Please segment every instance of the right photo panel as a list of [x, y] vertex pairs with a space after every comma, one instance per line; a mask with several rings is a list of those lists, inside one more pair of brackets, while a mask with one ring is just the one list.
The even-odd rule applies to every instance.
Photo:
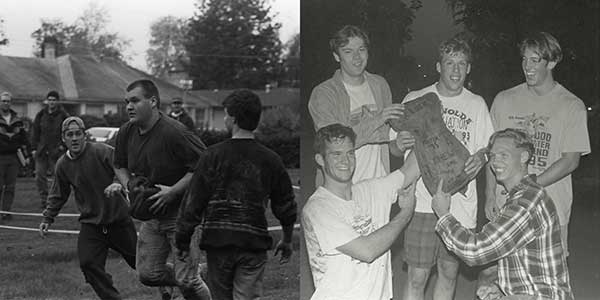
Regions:
[[387, 0], [301, 0], [301, 180], [300, 219], [303, 233], [300, 250], [300, 299], [482, 299], [573, 299], [594, 300], [600, 295], [600, 73], [600, 3], [595, 1], [541, 0], [523, 1]]

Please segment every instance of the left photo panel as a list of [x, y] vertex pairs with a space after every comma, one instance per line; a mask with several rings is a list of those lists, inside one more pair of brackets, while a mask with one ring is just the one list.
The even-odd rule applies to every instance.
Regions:
[[65, 0], [31, 0], [28, 6], [17, 0], [0, 2], [0, 71], [0, 165], [0, 259], [3, 267], [0, 276], [0, 299], [278, 299], [295, 300], [300, 298], [300, 209], [301, 205], [300, 154], [301, 119], [300, 74], [300, 0], [186, 0], [175, 3], [155, 0], [99, 0], [77, 3]]

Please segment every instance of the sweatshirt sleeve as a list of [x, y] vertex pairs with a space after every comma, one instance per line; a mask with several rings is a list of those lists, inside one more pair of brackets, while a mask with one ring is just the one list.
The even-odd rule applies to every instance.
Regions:
[[277, 161], [278, 165], [273, 173], [273, 180], [272, 189], [270, 194], [271, 206], [273, 213], [283, 226], [293, 224], [296, 222], [297, 214], [297, 205], [294, 199], [295, 197], [292, 184], [289, 175], [285, 169], [281, 160]]
[[46, 208], [43, 213], [44, 222], [53, 223], [54, 219], [67, 201], [69, 197], [71, 190], [69, 181], [68, 181], [60, 164], [60, 159], [56, 166], [56, 172], [55, 179], [51, 187], [48, 197], [48, 203]]

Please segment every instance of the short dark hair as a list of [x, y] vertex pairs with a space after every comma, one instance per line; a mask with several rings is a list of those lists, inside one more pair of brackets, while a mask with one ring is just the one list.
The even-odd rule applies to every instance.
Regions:
[[438, 49], [439, 54], [438, 61], [441, 62], [445, 54], [449, 55], [453, 53], [463, 53], [466, 57], [469, 64], [472, 60], [472, 51], [469, 43], [465, 40], [459, 37], [454, 37], [447, 40], [443, 41], [440, 45]]
[[352, 25], [346, 25], [338, 30], [332, 37], [329, 42], [330, 48], [333, 53], [338, 53], [338, 49], [345, 46], [349, 43], [349, 39], [353, 37], [361, 38], [363, 41], [365, 46], [369, 49], [369, 39], [367, 35], [363, 30], [356, 26]]
[[531, 138], [527, 133], [522, 130], [510, 128], [502, 130], [493, 133], [489, 140], [488, 149], [490, 149], [495, 141], [499, 138], [509, 138], [513, 140], [515, 144], [516, 148], [525, 150], [529, 154], [527, 162], [530, 160], [534, 153], [535, 149]]
[[521, 56], [524, 55], [525, 50], [529, 49], [535, 52], [540, 55], [540, 57], [548, 61], [559, 63], [562, 59], [562, 51], [559, 43], [555, 37], [548, 33], [544, 32], [537, 32], [532, 34], [525, 37], [519, 46]]
[[262, 109], [260, 98], [256, 94], [249, 90], [245, 89], [239, 89], [241, 90], [236, 90], [227, 96], [222, 103], [223, 107], [227, 110], [227, 114], [235, 118], [235, 122], [241, 129], [253, 131], [257, 128], [259, 123]]
[[349, 138], [354, 146], [356, 139], [356, 134], [352, 128], [343, 125], [338, 123], [334, 123], [323, 127], [318, 130], [315, 136], [313, 150], [314, 148], [315, 153], [325, 154], [325, 148], [327, 142], [331, 143], [335, 139], [342, 139]]
[[46, 98], [53, 97], [57, 99], [55, 100], [60, 100], [60, 97], [58, 92], [54, 90], [50, 90], [52, 91], [48, 92]]
[[157, 108], [158, 110], [160, 107], [160, 98], [158, 89], [154, 82], [150, 80], [146, 79], [141, 79], [135, 81], [131, 83], [127, 86], [126, 91], [128, 92], [138, 87], [141, 87], [143, 92], [143, 96], [148, 99], [149, 98], [154, 97], [156, 98]]

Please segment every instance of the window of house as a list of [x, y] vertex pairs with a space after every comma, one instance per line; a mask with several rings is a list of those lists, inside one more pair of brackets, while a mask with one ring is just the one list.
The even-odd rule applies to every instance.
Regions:
[[85, 114], [94, 116], [102, 118], [104, 114], [104, 105], [102, 104], [87, 104], [86, 106], [86, 110]]

